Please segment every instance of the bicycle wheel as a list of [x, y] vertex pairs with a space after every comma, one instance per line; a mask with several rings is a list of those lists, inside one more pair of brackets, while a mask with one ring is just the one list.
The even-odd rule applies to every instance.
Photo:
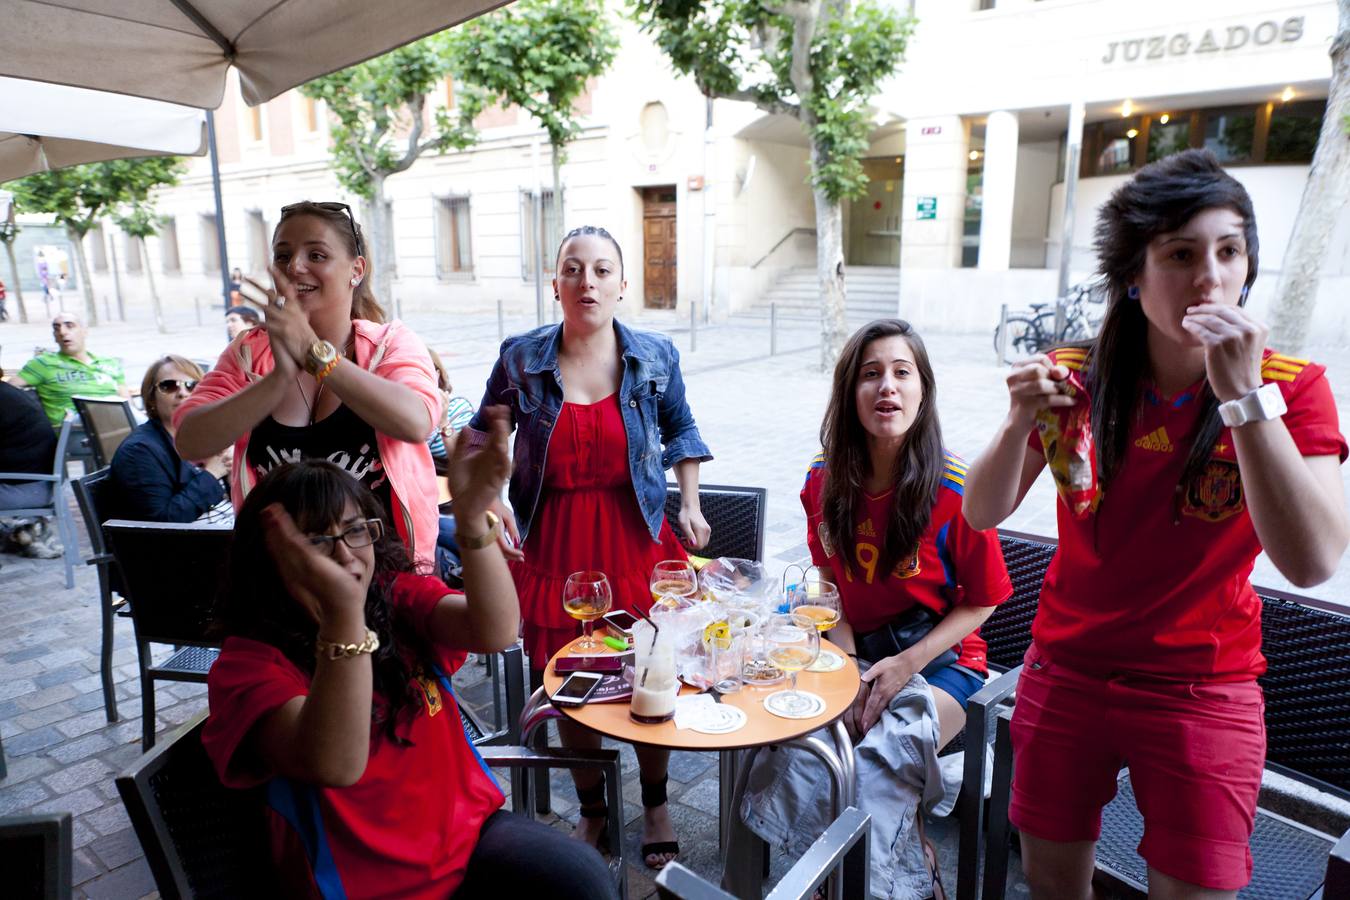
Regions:
[[[1001, 350], [1004, 362], [1011, 363], [1035, 354], [1039, 351], [1040, 344], [1045, 338], [1041, 332], [1040, 315], [1034, 318], [1020, 315], [1008, 317], [1002, 328], [995, 328], [994, 345], [997, 353]], [[1006, 327], [1006, 340], [1003, 332]]]

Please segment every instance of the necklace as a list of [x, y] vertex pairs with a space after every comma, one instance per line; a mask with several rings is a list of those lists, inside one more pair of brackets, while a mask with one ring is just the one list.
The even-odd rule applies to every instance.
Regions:
[[[307, 412], [308, 425], [313, 426], [316, 413], [324, 387], [324, 382], [319, 382], [312, 404], [307, 397], [297, 371], [295, 378], [296, 385]], [[354, 337], [354, 333], [349, 336], [342, 349], [342, 357], [348, 357], [352, 348]]]

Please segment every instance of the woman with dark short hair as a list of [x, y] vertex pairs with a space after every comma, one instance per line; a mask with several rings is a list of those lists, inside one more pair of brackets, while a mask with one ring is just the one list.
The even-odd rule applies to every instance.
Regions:
[[1257, 230], [1250, 195], [1207, 151], [1190, 150], [1147, 165], [1115, 191], [1098, 216], [1096, 247], [1109, 307], [1099, 336], [1085, 344], [1058, 349], [1014, 366], [1007, 379], [1011, 405], [1005, 421], [967, 476], [964, 513], [975, 527], [992, 528], [1014, 511], [1040, 472], [1049, 466], [1056, 482], [1059, 547], [1046, 573], [1011, 725], [1016, 761], [1010, 818], [1021, 831], [1024, 869], [1034, 897], [1088, 897], [1102, 809], [1116, 793], [1118, 771], [1126, 765], [1145, 825], [1141, 847], [1152, 896], [1233, 898], [1252, 875], [1249, 847], [1265, 755], [1260, 602], [1247, 577], [1263, 549], [1282, 574], [1300, 587], [1321, 583], [1335, 571], [1350, 535], [1338, 464], [1348, 455], [1324, 367], [1266, 348], [1267, 329], [1243, 308], [1258, 272]]

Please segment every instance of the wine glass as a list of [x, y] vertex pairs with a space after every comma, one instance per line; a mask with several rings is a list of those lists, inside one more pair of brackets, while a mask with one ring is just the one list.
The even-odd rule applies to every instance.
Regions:
[[832, 582], [821, 580], [800, 585], [793, 593], [790, 602], [790, 612], [811, 619], [819, 632], [828, 631], [837, 625], [841, 617], [841, 604], [837, 586]]
[[576, 645], [575, 650], [586, 651], [601, 648], [601, 644], [592, 638], [592, 623], [610, 610], [612, 605], [612, 590], [606, 575], [598, 571], [583, 571], [570, 574], [566, 580], [563, 593], [564, 609], [568, 615], [582, 622], [583, 634], [582, 640]]
[[790, 613], [773, 615], [766, 620], [763, 630], [763, 636], [769, 648], [768, 658], [772, 663], [788, 673], [790, 678], [788, 690], [778, 693], [776, 707], [788, 715], [798, 715], [814, 707], [813, 699], [798, 692], [796, 686], [797, 673], [811, 665], [817, 658], [820, 648], [820, 636], [814, 620], [804, 616]]
[[649, 583], [654, 604], [671, 608], [678, 608], [693, 600], [697, 593], [697, 580], [692, 565], [686, 560], [662, 560], [654, 566]]

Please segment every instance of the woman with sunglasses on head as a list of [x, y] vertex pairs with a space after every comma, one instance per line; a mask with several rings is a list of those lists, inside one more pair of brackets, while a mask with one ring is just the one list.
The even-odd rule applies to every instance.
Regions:
[[183, 523], [194, 521], [220, 503], [227, 495], [231, 451], [227, 449], [204, 460], [199, 466], [183, 459], [174, 445], [173, 415], [191, 394], [204, 375], [197, 364], [181, 356], [169, 354], [158, 359], [147, 369], [141, 385], [141, 395], [148, 421], [136, 428], [117, 449], [111, 462], [111, 482], [114, 488], [111, 508], [104, 511], [105, 517]]
[[[265, 325], [239, 334], [176, 416], [178, 449], [187, 456], [206, 456], [234, 445], [232, 500], [237, 510], [260, 476], [283, 462], [315, 457], [337, 463], [377, 494], [395, 530], [422, 564], [432, 565], [438, 527], [433, 467], [426, 443], [441, 415], [441, 400], [431, 363], [421, 339], [398, 321], [387, 322], [368, 285], [371, 274], [360, 229], [346, 204], [306, 202], [284, 206], [272, 239], [272, 290], [245, 278], [252, 291], [265, 296]], [[482, 536], [490, 531], [489, 522], [460, 522], [465, 535]]]
[[[506, 339], [470, 429], [482, 429], [482, 410], [493, 404], [508, 404], [516, 429], [510, 497], [514, 514], [501, 510], [511, 534], [524, 540], [512, 569], [523, 610], [525, 647], [537, 687], [548, 660], [578, 635], [579, 624], [565, 613], [561, 597], [568, 574], [584, 570], [603, 571], [611, 585], [614, 609], [648, 608], [649, 577], [656, 562], [687, 555], [664, 516], [667, 468], [674, 468], [681, 495], [680, 526], [691, 547], [705, 546], [710, 534], [698, 501], [698, 465], [711, 458], [686, 401], [678, 354], [668, 337], [629, 329], [614, 318], [626, 287], [621, 249], [606, 230], [586, 225], [567, 234], [558, 251], [553, 285], [563, 322]], [[644, 817], [641, 850], [647, 867], [660, 868], [676, 856], [678, 847], [666, 803], [668, 750], [637, 746]], [[604, 784], [587, 773], [574, 771], [582, 818], [576, 834], [589, 844], [603, 843], [606, 812]], [[599, 735], [563, 720], [558, 728], [565, 747], [599, 748]]]
[[1265, 754], [1262, 689], [1261, 602], [1248, 580], [1256, 555], [1264, 550], [1282, 574], [1300, 587], [1321, 583], [1335, 571], [1350, 535], [1338, 466], [1348, 455], [1324, 367], [1267, 349], [1267, 329], [1242, 308], [1259, 269], [1257, 232], [1250, 195], [1207, 151], [1187, 150], [1144, 167], [1102, 206], [1095, 243], [1110, 305], [1099, 336], [1087, 345], [1063, 348], [1014, 366], [1007, 378], [1011, 404], [1006, 420], [968, 474], [963, 513], [975, 527], [991, 528], [1012, 514], [1041, 470], [1050, 467], [1058, 489], [1058, 549], [1046, 573], [1011, 726], [1016, 760], [1010, 816], [1021, 832], [1024, 869], [1034, 897], [1088, 897], [1103, 806], [1115, 795], [1119, 768], [1127, 765], [1145, 828], [1139, 851], [1148, 865], [1150, 897], [1231, 898], [1251, 879], [1250, 843]]
[[[201, 740], [222, 781], [231, 788], [262, 790], [279, 896], [430, 899], [500, 897], [613, 898], [615, 886], [602, 859], [555, 829], [500, 809], [504, 797], [465, 732], [450, 678], [470, 652], [494, 652], [515, 641], [520, 616], [511, 578], [496, 542], [489, 541], [464, 553], [465, 593], [450, 592], [437, 578], [416, 574], [405, 545], [384, 526], [384, 511], [372, 494], [333, 463], [308, 461], [277, 467], [260, 481], [238, 512], [225, 587], [216, 617], [225, 638], [208, 680], [210, 713]], [[454, 493], [466, 516], [481, 521], [510, 467], [505, 414], [488, 412], [489, 444], [472, 458], [460, 451]]]

